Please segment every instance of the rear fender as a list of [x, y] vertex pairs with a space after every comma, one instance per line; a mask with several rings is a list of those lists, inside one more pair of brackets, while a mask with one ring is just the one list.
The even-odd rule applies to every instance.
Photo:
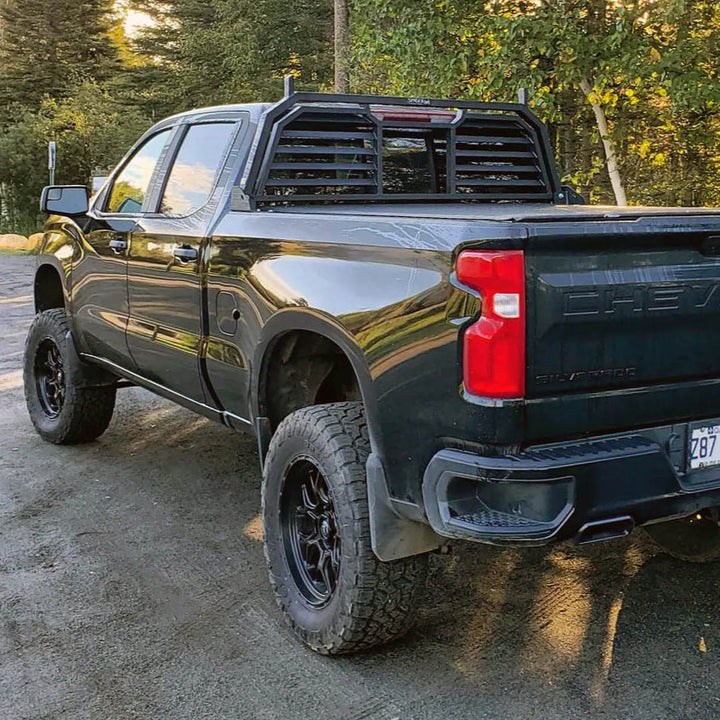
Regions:
[[355, 373], [365, 409], [372, 452], [367, 463], [367, 476], [372, 548], [379, 560], [388, 561], [423, 553], [437, 548], [445, 541], [422, 521], [422, 514], [417, 506], [390, 497], [382, 461], [382, 438], [380, 433], [379, 410], [373, 380], [363, 353], [352, 335], [332, 318], [318, 311], [305, 308], [288, 308], [275, 313], [263, 327], [253, 360], [251, 405], [257, 428], [260, 455], [262, 463], [271, 435], [269, 420], [262, 416], [260, 397], [267, 359], [275, 345], [285, 333], [300, 330], [314, 332], [334, 342], [346, 355]]
[[363, 353], [352, 335], [333, 318], [319, 311], [306, 308], [288, 308], [276, 312], [264, 325], [257, 343], [252, 364], [251, 401], [252, 414], [255, 419], [263, 414], [260, 405], [263, 377], [267, 367], [266, 363], [276, 343], [288, 332], [302, 330], [316, 333], [325, 337], [335, 343], [346, 355], [355, 373], [365, 407], [372, 449], [376, 452], [381, 452], [381, 439], [378, 432], [378, 407], [373, 382]]

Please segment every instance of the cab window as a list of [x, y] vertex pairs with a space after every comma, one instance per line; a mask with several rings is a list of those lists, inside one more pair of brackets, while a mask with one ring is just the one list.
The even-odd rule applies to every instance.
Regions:
[[214, 122], [191, 125], [186, 132], [169, 173], [160, 208], [163, 214], [177, 216], [185, 216], [202, 207], [209, 199], [222, 165], [228, 145], [234, 132], [235, 122]]
[[152, 136], [137, 150], [114, 180], [105, 209], [107, 212], [128, 214], [141, 212], [150, 181], [162, 151], [169, 137], [170, 128]]

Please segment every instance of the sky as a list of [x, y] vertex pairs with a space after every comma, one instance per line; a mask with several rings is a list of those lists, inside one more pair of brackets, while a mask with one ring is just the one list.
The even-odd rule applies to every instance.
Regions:
[[128, 37], [132, 37], [138, 29], [147, 25], [151, 22], [149, 17], [143, 13], [133, 10], [128, 10], [125, 22], [125, 31]]

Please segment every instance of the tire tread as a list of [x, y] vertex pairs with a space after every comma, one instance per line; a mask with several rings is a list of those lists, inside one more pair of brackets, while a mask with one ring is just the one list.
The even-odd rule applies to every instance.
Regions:
[[[356, 652], [386, 643], [402, 635], [411, 627], [427, 571], [427, 556], [421, 555], [388, 562], [381, 562], [373, 553], [371, 544], [365, 463], [370, 452], [370, 445], [363, 405], [359, 402], [343, 402], [304, 408], [293, 413], [282, 421], [271, 443], [265, 467], [272, 467], [279, 448], [287, 437], [310, 433], [315, 441], [321, 441], [325, 455], [333, 455], [343, 477], [352, 519], [345, 531], [353, 540], [351, 588], [342, 588], [347, 602], [343, 603], [330, 630], [320, 633], [307, 631], [296, 623], [290, 613], [281, 586], [284, 581], [277, 576], [266, 541], [265, 551], [272, 586], [279, 604], [294, 630], [312, 649], [324, 654], [334, 654]], [[263, 483], [263, 517], [266, 514], [266, 478]], [[348, 562], [348, 556], [343, 551], [343, 562]]]
[[[54, 334], [56, 340], [61, 337], [72, 343], [71, 330], [66, 311], [62, 309], [50, 309], [42, 312], [35, 316], [27, 336], [25, 350], [25, 395], [32, 421], [40, 435], [50, 442], [61, 445], [86, 443], [94, 440], [106, 430], [112, 418], [115, 404], [116, 390], [114, 386], [91, 387], [73, 387], [71, 392], [66, 392], [66, 401], [60, 416], [57, 428], [51, 432], [39, 426], [35, 408], [30, 396], [34, 391], [33, 359], [31, 345], [36, 334], [44, 328], [46, 332]], [[82, 368], [68, 368], [69, 357], [63, 356], [67, 384], [82, 371]]]

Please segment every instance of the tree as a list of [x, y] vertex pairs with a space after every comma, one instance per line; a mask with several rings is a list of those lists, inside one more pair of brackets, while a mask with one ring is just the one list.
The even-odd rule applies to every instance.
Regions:
[[[720, 41], [720, 5], [706, 0], [627, 0], [621, 3], [610, 0], [491, 0], [483, 4], [468, 1], [356, 0], [354, 36], [359, 83], [403, 94], [440, 94], [489, 100], [512, 98], [520, 86], [529, 89], [531, 105], [551, 124], [562, 168], [577, 167], [572, 179], [582, 181], [593, 196], [608, 197], [598, 171], [603, 167], [615, 201], [623, 205], [626, 200], [623, 171], [646, 175], [651, 164], [653, 179], [634, 193], [639, 197], [656, 184], [659, 174], [666, 171], [672, 201], [677, 201], [683, 173], [697, 179], [697, 169], [717, 158], [720, 87], [717, 77]], [[715, 197], [717, 182], [712, 173], [700, 180], [706, 187], [694, 199]], [[597, 146], [587, 146], [588, 121], [594, 125]], [[703, 129], [693, 136], [691, 117], [697, 118]], [[651, 144], [656, 137], [664, 144], [662, 153]]]
[[137, 110], [130, 110], [111, 97], [108, 92], [95, 84], [88, 82], [77, 88], [73, 95], [59, 100], [46, 99], [37, 112], [26, 111], [24, 115], [0, 131], [0, 198], [5, 209], [6, 223], [16, 231], [32, 231], [37, 227], [38, 200], [42, 187], [47, 183], [47, 142], [56, 139], [58, 146], [58, 168], [56, 182], [70, 184], [87, 183], [95, 167], [111, 167], [119, 161], [131, 145], [149, 126], [147, 118]]
[[338, 93], [349, 93], [349, 88], [349, 23], [348, 0], [334, 0], [334, 90]]
[[137, 97], [160, 115], [204, 105], [233, 102], [266, 101], [282, 96], [282, 78], [290, 72], [297, 77], [297, 86], [316, 89], [330, 86], [332, 82], [333, 10], [329, 0], [297, 0], [291, 4], [284, 0], [133, 0], [134, 7], [150, 15], [155, 23], [141, 32], [135, 43], [135, 49], [143, 60], [142, 65], [129, 73]]
[[37, 108], [44, 97], [62, 98], [84, 80], [103, 81], [117, 70], [117, 52], [109, 36], [114, 19], [109, 0], [7, 0], [0, 7], [0, 24], [3, 29], [0, 39], [0, 65], [3, 69], [0, 79], [0, 125], [12, 118], [19, 108]]

